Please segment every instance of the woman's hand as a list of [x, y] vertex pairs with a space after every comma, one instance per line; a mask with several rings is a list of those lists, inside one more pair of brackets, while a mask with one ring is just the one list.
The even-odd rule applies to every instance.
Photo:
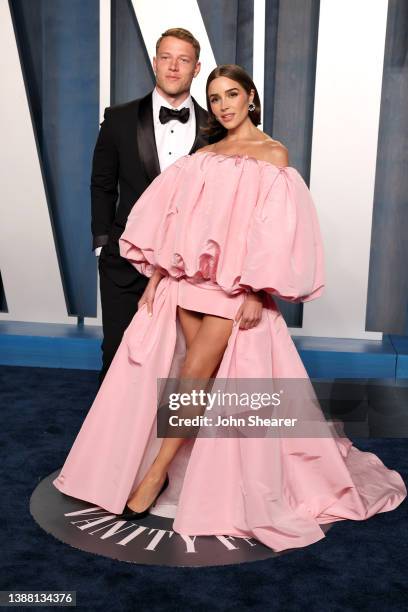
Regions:
[[164, 275], [157, 268], [150, 278], [148, 283], [142, 296], [138, 302], [138, 311], [145, 303], [147, 306], [147, 311], [149, 316], [151, 317], [153, 313], [153, 304], [157, 287], [157, 286]]
[[240, 321], [239, 329], [249, 329], [256, 326], [260, 322], [262, 314], [263, 302], [261, 292], [256, 293], [252, 292], [248, 294], [243, 303], [238, 310], [235, 318], [234, 325]]

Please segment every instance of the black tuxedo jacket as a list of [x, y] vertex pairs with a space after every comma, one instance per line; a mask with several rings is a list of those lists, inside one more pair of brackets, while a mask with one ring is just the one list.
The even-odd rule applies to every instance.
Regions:
[[[155, 139], [152, 106], [152, 91], [146, 97], [106, 109], [95, 148], [93, 157], [91, 183], [91, 196], [93, 248], [117, 242], [124, 230], [130, 210], [144, 191], [160, 172], [160, 168]], [[196, 138], [189, 153], [193, 153], [208, 142], [207, 138], [202, 134], [200, 128], [207, 125], [207, 112], [193, 99], [196, 118]]]

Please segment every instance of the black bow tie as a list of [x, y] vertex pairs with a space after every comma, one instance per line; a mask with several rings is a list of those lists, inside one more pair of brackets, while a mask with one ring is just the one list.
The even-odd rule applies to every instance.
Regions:
[[186, 107], [181, 108], [183, 109], [177, 110], [173, 109], [162, 106], [161, 105], [159, 115], [159, 119], [162, 124], [164, 124], [171, 120], [175, 119], [181, 121], [179, 122], [185, 123], [188, 121], [190, 114], [190, 109]]

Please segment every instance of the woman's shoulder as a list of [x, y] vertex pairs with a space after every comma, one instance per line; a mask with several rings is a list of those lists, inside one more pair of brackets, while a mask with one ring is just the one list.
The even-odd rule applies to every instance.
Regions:
[[206, 152], [214, 152], [214, 144], [210, 144], [196, 150], [197, 153]]
[[258, 158], [277, 166], [289, 166], [289, 159], [288, 150], [286, 146], [281, 142], [268, 137], [258, 143], [258, 147], [257, 156]]
[[[260, 140], [254, 141], [247, 143], [245, 149], [240, 150], [240, 155], [245, 153], [252, 157], [256, 158], [261, 161], [265, 161], [277, 166], [289, 166], [288, 148], [281, 142], [272, 138], [265, 134], [265, 138]], [[197, 150], [196, 153], [217, 152], [227, 155], [232, 152], [229, 147], [222, 147], [222, 144], [218, 143], [217, 148], [214, 143], [207, 145]]]

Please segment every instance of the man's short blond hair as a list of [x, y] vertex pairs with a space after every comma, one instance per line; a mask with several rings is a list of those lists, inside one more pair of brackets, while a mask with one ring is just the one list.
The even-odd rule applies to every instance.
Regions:
[[161, 41], [166, 37], [171, 36], [183, 40], [192, 44], [195, 50], [196, 57], [196, 61], [198, 61], [200, 54], [200, 45], [197, 39], [187, 30], [183, 28], [172, 28], [165, 31], [160, 37], [157, 41], [156, 46], [156, 53], [157, 55]]

